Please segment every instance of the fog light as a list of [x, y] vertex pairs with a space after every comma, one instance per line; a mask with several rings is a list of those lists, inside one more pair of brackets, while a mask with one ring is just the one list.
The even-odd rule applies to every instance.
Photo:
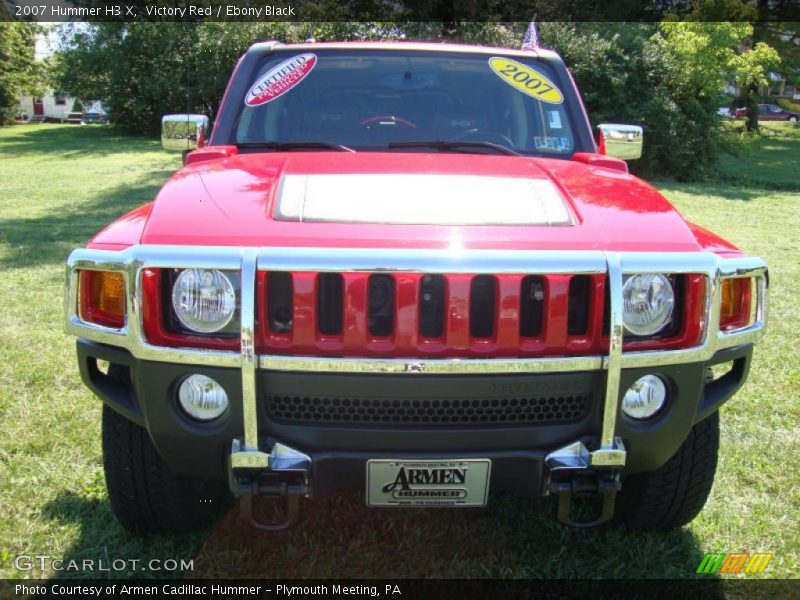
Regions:
[[211, 378], [201, 374], [194, 374], [187, 377], [179, 386], [179, 402], [184, 411], [191, 417], [200, 421], [208, 421], [218, 418], [226, 409], [228, 405], [228, 397], [221, 385]]
[[646, 375], [636, 381], [626, 392], [622, 402], [622, 409], [625, 414], [634, 419], [641, 420], [650, 418], [659, 412], [664, 405], [667, 393], [665, 384], [660, 378], [654, 375]]

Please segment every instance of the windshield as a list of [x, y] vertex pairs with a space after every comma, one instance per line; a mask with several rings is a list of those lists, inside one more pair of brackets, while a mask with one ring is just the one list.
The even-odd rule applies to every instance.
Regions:
[[277, 149], [297, 148], [308, 142], [338, 146], [356, 150], [491, 152], [506, 149], [522, 154], [566, 156], [575, 152], [574, 128], [564, 92], [557, 85], [549, 64], [532, 58], [411, 51], [370, 51], [317, 49], [278, 52], [262, 59], [247, 87], [246, 97], [239, 99], [240, 113], [235, 126], [235, 142], [243, 147], [263, 145]]

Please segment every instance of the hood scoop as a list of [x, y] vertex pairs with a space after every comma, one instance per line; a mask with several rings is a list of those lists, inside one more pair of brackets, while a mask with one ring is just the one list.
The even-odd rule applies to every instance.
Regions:
[[574, 224], [573, 216], [560, 192], [550, 180], [540, 179], [450, 174], [284, 174], [280, 181], [273, 217], [280, 221], [310, 222], [433, 225], [537, 225], [566, 226]]

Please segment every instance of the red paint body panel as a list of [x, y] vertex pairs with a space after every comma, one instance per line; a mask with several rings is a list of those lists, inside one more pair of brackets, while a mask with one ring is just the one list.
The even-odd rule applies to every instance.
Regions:
[[721, 256], [733, 257], [742, 255], [742, 252], [734, 245], [706, 229], [692, 223], [687, 223], [690, 229], [695, 236], [700, 246], [706, 251], [712, 252]]
[[150, 215], [153, 205], [152, 201], [131, 211], [110, 224], [94, 236], [87, 246], [95, 249], [118, 250], [140, 243], [145, 224]]
[[206, 146], [192, 151], [187, 154], [185, 160], [185, 165], [191, 165], [205, 161], [223, 159], [238, 153], [238, 148], [234, 146]]
[[[238, 189], [232, 188], [224, 195], [218, 206], [207, 192], [197, 170], [208, 171], [205, 168], [192, 167], [183, 169], [174, 175], [159, 195], [160, 204], [157, 212], [159, 221], [148, 227], [148, 237], [143, 239], [146, 225], [154, 207], [154, 203], [150, 202], [127, 213], [106, 227], [94, 236], [87, 247], [104, 250], [120, 250], [139, 243], [156, 243], [175, 244], [186, 243], [187, 233], [181, 233], [187, 217], [185, 211], [195, 205], [202, 205], [202, 213], [208, 217], [221, 216], [228, 222], [253, 210], [252, 204], [257, 204], [259, 223], [250, 231], [252, 223], [242, 222], [249, 227], [240, 226], [236, 229], [248, 229], [248, 236], [260, 237], [257, 231], [265, 229], [264, 221], [268, 208], [265, 203], [272, 201], [270, 193], [273, 182], [260, 182], [261, 197], [251, 188], [240, 190], [243, 185], [254, 185], [249, 173], [239, 173], [229, 178], [233, 182], [238, 181]], [[516, 241], [525, 242], [524, 236], [507, 234], [516, 227], [436, 227], [438, 236], [432, 236], [431, 226], [401, 226], [405, 230], [413, 229], [416, 234], [425, 234], [417, 239], [421, 244], [424, 240], [432, 247], [445, 247], [457, 235], [460, 240], [464, 241], [463, 232], [478, 229], [487, 237], [492, 229], [499, 230], [500, 235], [493, 238], [498, 242], [506, 243]], [[686, 223], [678, 229], [690, 233], [694, 241], [688, 240], [694, 249], [707, 251], [724, 256], [739, 256], [742, 252], [734, 245], [706, 229], [692, 223]], [[646, 186], [647, 190], [646, 199], [653, 199], [653, 194], [657, 196], [655, 204], [651, 204], [659, 213], [672, 208], [665, 199], [647, 184], [631, 176], [626, 176], [624, 185]], [[550, 171], [570, 175], [567, 190], [581, 189], [592, 186], [580, 185], [575, 181], [576, 175], [568, 163]], [[222, 245], [216, 231], [205, 234], [199, 233], [187, 234], [194, 239], [204, 239], [213, 245]], [[628, 201], [620, 210], [641, 213], [645, 208], [642, 202], [634, 210], [630, 203], [637, 202], [637, 198], [630, 198], [631, 193], [627, 193]], [[584, 202], [578, 201], [578, 206], [586, 207], [589, 203], [602, 208], [602, 200], [596, 199], [592, 202], [584, 201], [591, 196], [587, 194], [580, 197]], [[621, 238], [625, 239], [625, 232], [620, 223], [609, 222], [607, 227], [617, 232]], [[282, 163], [286, 159], [299, 154], [261, 155]], [[308, 223], [303, 226], [327, 230], [338, 225]], [[200, 219], [192, 219], [196, 226], [207, 231], [211, 226]], [[499, 247], [492, 244], [492, 237], [475, 246], [484, 248]], [[259, 245], [279, 245], [262, 238], [253, 240]], [[357, 240], [353, 239], [347, 244], [339, 243], [343, 246], [364, 246]], [[385, 235], [386, 227], [360, 225], [356, 228], [380, 228]], [[615, 194], [620, 190], [614, 189], [613, 183], [607, 185], [608, 193]], [[193, 195], [196, 185], [203, 191], [199, 196]], [[296, 229], [297, 223], [277, 223], [278, 226], [291, 225]], [[383, 239], [379, 246], [386, 246], [391, 240]], [[242, 191], [246, 192], [245, 199], [235, 195]], [[278, 173], [276, 168], [263, 167], [273, 173]], [[215, 163], [214, 172], [220, 170], [220, 163]], [[543, 227], [536, 228], [540, 234], [548, 229]], [[242, 206], [246, 201], [250, 203], [249, 210]], [[316, 240], [306, 239], [312, 245], [316, 245]], [[605, 176], [613, 178], [617, 175], [613, 172]], [[181, 197], [183, 193], [191, 194], [189, 198]], [[226, 224], [226, 228], [233, 228], [236, 224]], [[469, 238], [474, 241], [480, 236], [474, 235]], [[534, 247], [534, 244], [526, 243], [524, 247]], [[591, 247], [598, 248], [599, 244], [591, 243]], [[586, 236], [576, 236], [576, 242]], [[609, 213], [608, 218], [614, 217], [614, 213]], [[551, 160], [547, 163], [563, 162]], [[223, 174], [220, 179], [228, 180]], [[296, 242], [287, 245], [301, 245]], [[192, 181], [188, 185], [183, 180]], [[592, 167], [593, 172], [600, 170]], [[643, 250], [645, 248], [627, 248]], [[452, 159], [453, 155], [445, 155]], [[563, 233], [563, 228], [557, 231]], [[239, 239], [238, 235], [232, 239]], [[209, 164], [202, 167], [213, 166]], [[318, 156], [322, 154], [312, 153]]]
[[[691, 228], [655, 188], [629, 174], [565, 160], [436, 153], [377, 153], [298, 152], [241, 154], [220, 160], [205, 161], [180, 170], [162, 187], [141, 237], [142, 243], [157, 244], [407, 248], [446, 248], [455, 242], [466, 248], [574, 250], [585, 249], [628, 251], [695, 251], [703, 249]], [[461, 174], [551, 179], [563, 193], [579, 221], [574, 227], [521, 226], [442, 226], [280, 222], [271, 218], [277, 183], [283, 173], [392, 173]]]
[[[625, 161], [617, 158], [606, 156], [601, 153], [575, 153], [571, 159], [592, 166], [605, 168], [628, 173], [628, 167]], [[601, 137], [601, 148], [604, 152], [604, 144]]]

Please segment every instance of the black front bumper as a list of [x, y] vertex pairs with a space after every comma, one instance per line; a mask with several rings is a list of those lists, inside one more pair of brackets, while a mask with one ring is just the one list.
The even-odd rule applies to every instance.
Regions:
[[[590, 450], [597, 447], [605, 385], [605, 372], [518, 375], [383, 375], [292, 373], [259, 371], [259, 431], [265, 447], [277, 440], [310, 456], [310, 494], [317, 497], [344, 491], [365, 489], [366, 460], [379, 458], [410, 459], [491, 458], [492, 466], [491, 489], [529, 496], [543, 495], [546, 491], [545, 457], [553, 450], [580, 439]], [[111, 408], [147, 429], [162, 458], [176, 471], [198, 477], [225, 479], [228, 475], [228, 457], [233, 439], [243, 436], [240, 369], [141, 361], [125, 350], [78, 339], [77, 348], [82, 380]], [[622, 475], [657, 469], [675, 453], [693, 425], [719, 408], [746, 380], [753, 347], [749, 344], [720, 351], [708, 362], [621, 370], [621, 394], [642, 374], [656, 373], [668, 383], [669, 399], [666, 408], [654, 418], [640, 423], [618, 414], [616, 432], [627, 448], [627, 462]], [[222, 384], [231, 399], [229, 411], [215, 423], [201, 425], [185, 416], [177, 404], [177, 385], [191, 373], [204, 373]], [[732, 369], [718, 380], [706, 382], [706, 367], [732, 361]], [[98, 370], [97, 359], [118, 365], [114, 378]], [[570, 401], [573, 409], [552, 414], [544, 409], [549, 406]], [[527, 419], [520, 416], [522, 399], [529, 408]], [[308, 409], [291, 411], [294, 401]], [[542, 409], [532, 418], [534, 404]], [[270, 410], [280, 402], [283, 410]], [[340, 405], [347, 399], [347, 411]]]

